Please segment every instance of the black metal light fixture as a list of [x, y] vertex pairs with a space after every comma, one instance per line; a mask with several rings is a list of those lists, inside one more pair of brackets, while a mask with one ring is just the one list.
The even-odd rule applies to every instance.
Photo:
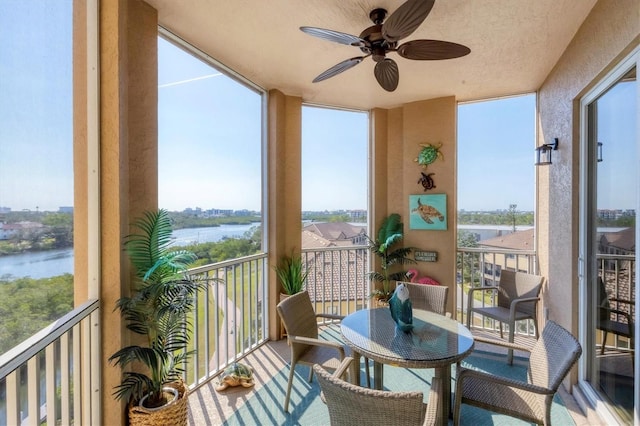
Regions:
[[552, 164], [552, 157], [551, 150], [558, 150], [558, 138], [554, 138], [554, 143], [544, 144], [540, 146], [535, 149], [536, 153], [536, 160], [535, 165], [547, 165]]

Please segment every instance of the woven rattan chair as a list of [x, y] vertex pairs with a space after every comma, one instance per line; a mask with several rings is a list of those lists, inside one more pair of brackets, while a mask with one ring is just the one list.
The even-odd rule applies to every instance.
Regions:
[[421, 309], [437, 313], [441, 315], [445, 315], [448, 292], [448, 287], [444, 286], [429, 285], [406, 282], [401, 282], [409, 289], [409, 296], [412, 303], [412, 307], [416, 309]]
[[[509, 330], [508, 341], [513, 344], [516, 320], [534, 319], [536, 339], [538, 337], [537, 312], [537, 303], [544, 278], [541, 276], [502, 269], [498, 286], [477, 287], [469, 290], [467, 301], [467, 328], [471, 327], [471, 320], [474, 312], [493, 319], [499, 321], [500, 335], [503, 339], [503, 323], [508, 324]], [[488, 307], [474, 306], [474, 295], [475, 291], [497, 291], [497, 305]], [[512, 365], [513, 351], [509, 350], [507, 362]]]
[[476, 341], [495, 344], [513, 349], [530, 351], [529, 365], [527, 371], [527, 382], [502, 377], [479, 371], [462, 368], [458, 371], [455, 394], [454, 425], [459, 425], [461, 404], [467, 404], [539, 424], [550, 425], [550, 417], [552, 400], [560, 384], [581, 354], [582, 350], [580, 344], [572, 334], [553, 321], [548, 321], [541, 336], [532, 349], [501, 341], [478, 339]]
[[[334, 370], [338, 368], [349, 349], [337, 342], [318, 339], [318, 327], [317, 318], [321, 317], [336, 320], [342, 320], [342, 316], [336, 315], [315, 313], [308, 292], [304, 291], [287, 297], [277, 305], [277, 310], [286, 330], [291, 353], [290, 371], [284, 405], [284, 410], [288, 411], [291, 389], [295, 372], [295, 365], [301, 364], [310, 366], [309, 383], [313, 377], [313, 371], [311, 367], [315, 364], [319, 364], [328, 369]], [[368, 360], [364, 360], [367, 370], [367, 380], [369, 376]]]
[[440, 394], [440, 379], [433, 379], [429, 396], [428, 404], [423, 404], [423, 393], [418, 391], [414, 392], [395, 392], [376, 390], [357, 386], [340, 379], [341, 375], [346, 370], [353, 359], [347, 356], [337, 371], [332, 375], [318, 365], [313, 366], [322, 391], [322, 397], [328, 408], [331, 426], [392, 425], [431, 425], [440, 424], [441, 407], [439, 406]]

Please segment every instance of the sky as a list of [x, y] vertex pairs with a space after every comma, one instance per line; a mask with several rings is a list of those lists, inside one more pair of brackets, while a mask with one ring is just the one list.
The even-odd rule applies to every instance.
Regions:
[[632, 115], [637, 111], [637, 82], [621, 82], [612, 87], [609, 91], [597, 100], [597, 140], [602, 143], [602, 162], [597, 163], [597, 177], [598, 181], [597, 204], [597, 209], [635, 209], [637, 185], [623, 184], [633, 178], [628, 170], [634, 170], [638, 160], [637, 155], [629, 155], [635, 152], [638, 141], [634, 140], [633, 136], [637, 122]]
[[[44, 0], [0, 0], [0, 208], [56, 210], [61, 206], [73, 206], [71, 91], [71, 0], [51, 2]], [[261, 115], [263, 107], [260, 95], [159, 37], [159, 164], [160, 206], [174, 211], [189, 207], [262, 210]], [[515, 203], [519, 212], [534, 209], [535, 95], [529, 95], [459, 105], [458, 113], [458, 207], [467, 211], [507, 209]], [[367, 209], [368, 113], [304, 106], [302, 113], [302, 160], [303, 210]], [[611, 119], [606, 126], [604, 117], [599, 136], [608, 141], [621, 140], [621, 126]], [[606, 156], [629, 162], [628, 148], [614, 149], [607, 147]], [[623, 206], [627, 199], [626, 194], [623, 200], [601, 198], [602, 205]], [[620, 181], [620, 168], [609, 171], [609, 187]], [[611, 92], [611, 101], [620, 103], [625, 91]], [[611, 107], [608, 114], [614, 117], [624, 117], [625, 111]], [[36, 22], [32, 25], [18, 25], [25, 22]]]
[[535, 202], [535, 170], [534, 161], [535, 139], [535, 94], [480, 102], [460, 104], [458, 110], [458, 209], [466, 211], [508, 209], [510, 204], [517, 204], [517, 211], [533, 211]]
[[[73, 206], [72, 146], [71, 142], [73, 133], [71, 111], [72, 106], [71, 39], [70, 22], [72, 0], [50, 2], [43, 0], [0, 0], [0, 207], [9, 207], [15, 210], [57, 210], [61, 206]], [[25, 22], [33, 22], [37, 25], [24, 25]]]
[[[248, 209], [260, 210], [260, 166], [258, 155], [260, 148], [260, 130], [258, 125], [259, 97], [231, 79], [167, 42], [159, 39], [160, 205], [171, 210], [187, 207]], [[508, 209], [510, 204], [516, 204], [519, 211], [533, 211], [534, 199], [535, 95], [460, 105], [459, 111], [459, 207], [468, 210], [485, 210]], [[368, 148], [368, 113], [304, 106], [302, 112], [302, 211], [367, 209]], [[214, 99], [224, 99], [225, 108], [219, 108]], [[478, 190], [479, 183], [484, 188], [499, 188], [495, 190]], [[500, 168], [495, 167], [496, 162], [502, 163]]]

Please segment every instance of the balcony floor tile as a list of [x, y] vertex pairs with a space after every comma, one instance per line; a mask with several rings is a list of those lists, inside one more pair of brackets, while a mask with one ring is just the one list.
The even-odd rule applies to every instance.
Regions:
[[[189, 399], [189, 425], [282, 424], [328, 424], [328, 412], [318, 397], [319, 391], [316, 379], [310, 385], [307, 381], [308, 368], [301, 366], [297, 369], [297, 377], [293, 388], [289, 414], [283, 413], [282, 408], [288, 372], [289, 349], [285, 340], [267, 342], [242, 360], [254, 369], [255, 386], [251, 388], [235, 387], [219, 393], [215, 391], [214, 385], [215, 379], [204, 384], [191, 393]], [[423, 388], [426, 396], [430, 382], [432, 370], [410, 370], [385, 366], [385, 387], [395, 390]], [[582, 413], [572, 396], [562, 389], [559, 393], [561, 403], [553, 408], [554, 424], [573, 424], [580, 426], [591, 424]], [[493, 415], [487, 412], [470, 407], [463, 406], [462, 424], [486, 424], [515, 425], [518, 421], [505, 416]], [[476, 359], [480, 367], [492, 364], [501, 366], [505, 358], [491, 345], [478, 344]], [[521, 357], [526, 353], [516, 353], [515, 368], [524, 371], [526, 364], [526, 358]], [[519, 343], [532, 345], [533, 338], [523, 338]], [[486, 332], [473, 330], [477, 333], [492, 336]]]

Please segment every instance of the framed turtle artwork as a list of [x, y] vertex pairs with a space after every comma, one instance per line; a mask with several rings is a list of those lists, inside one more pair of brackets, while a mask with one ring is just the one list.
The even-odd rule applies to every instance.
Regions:
[[409, 225], [411, 230], [447, 230], [447, 194], [431, 194], [427, 195], [409, 195], [409, 206], [410, 216]]

